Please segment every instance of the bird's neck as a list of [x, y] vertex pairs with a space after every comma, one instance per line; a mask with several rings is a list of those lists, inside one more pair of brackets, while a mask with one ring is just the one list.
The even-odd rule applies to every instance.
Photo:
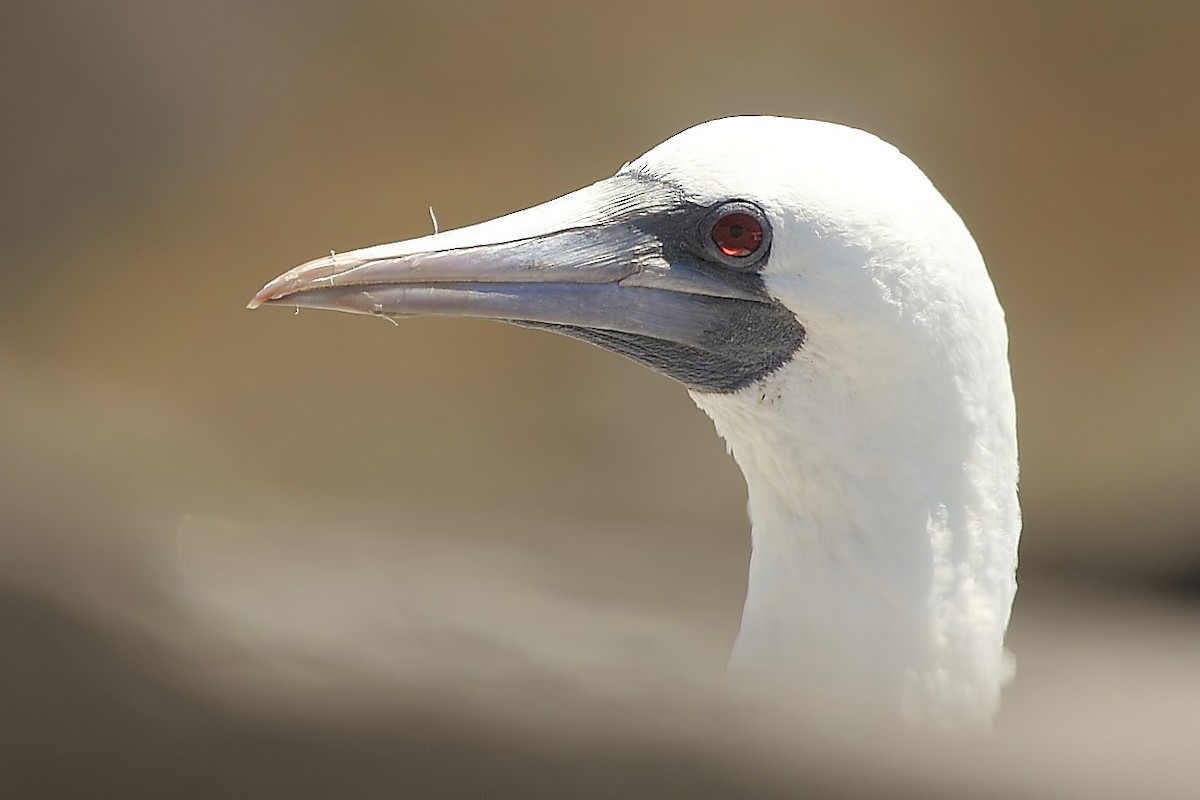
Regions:
[[932, 373], [899, 375], [886, 398], [855, 391], [852, 377], [844, 380], [813, 363], [798, 365], [814, 374], [781, 376], [734, 395], [694, 395], [695, 402], [711, 416], [747, 479], [753, 543], [745, 608], [730, 667], [845, 709], [957, 724], [988, 721], [997, 706], [1000, 688], [1010, 670], [1002, 644], [1013, 597], [1019, 515], [1016, 496], [1015, 424], [1007, 374], [940, 380]]

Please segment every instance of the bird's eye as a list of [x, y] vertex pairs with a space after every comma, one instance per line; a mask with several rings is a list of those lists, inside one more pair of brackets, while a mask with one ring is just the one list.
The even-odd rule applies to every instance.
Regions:
[[759, 262], [766, 252], [770, 237], [770, 230], [764, 214], [757, 206], [746, 202], [734, 201], [722, 204], [707, 214], [701, 227], [701, 234], [706, 251], [720, 263], [739, 269], [748, 269]]
[[763, 237], [762, 227], [754, 217], [742, 212], [733, 212], [720, 217], [714, 224], [711, 231], [711, 239], [724, 255], [732, 257], [743, 258], [753, 254], [761, 245]]

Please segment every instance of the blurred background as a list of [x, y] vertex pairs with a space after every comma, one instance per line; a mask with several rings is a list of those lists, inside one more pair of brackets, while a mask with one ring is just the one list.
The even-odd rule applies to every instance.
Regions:
[[[7, 797], [1124, 797], [1200, 795], [1200, 269], [1200, 48], [1200, 5], [1193, 2], [568, 2], [52, 1], [4, 4], [0, 39], [0, 788]], [[1009, 315], [1021, 430], [1024, 511], [1021, 583], [1009, 642], [1019, 666], [994, 738], [967, 742], [874, 740], [821, 721], [728, 705], [717, 688], [743, 598], [748, 539], [741, 475], [682, 388], [617, 357], [555, 336], [485, 322], [413, 320], [399, 324], [320, 312], [244, 311], [250, 295], [282, 270], [321, 254], [428, 233], [430, 205], [445, 229], [534, 204], [605, 176], [675, 132], [707, 119], [744, 112], [804, 116], [864, 127], [895, 143], [929, 174], [976, 234]]]

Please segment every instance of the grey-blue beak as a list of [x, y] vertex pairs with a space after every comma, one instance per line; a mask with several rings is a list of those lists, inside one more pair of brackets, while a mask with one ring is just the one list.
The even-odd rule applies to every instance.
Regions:
[[668, 183], [633, 174], [621, 174], [555, 200], [488, 222], [430, 236], [326, 256], [296, 267], [267, 284], [249, 303], [250, 308], [271, 304], [396, 317], [416, 314], [496, 319], [531, 327], [547, 328], [617, 351], [702, 391], [732, 391], [784, 362], [802, 342], [804, 332], [792, 315], [766, 293], [758, 274], [724, 269], [707, 261], [694, 240], [707, 208], [687, 201], [680, 190]]

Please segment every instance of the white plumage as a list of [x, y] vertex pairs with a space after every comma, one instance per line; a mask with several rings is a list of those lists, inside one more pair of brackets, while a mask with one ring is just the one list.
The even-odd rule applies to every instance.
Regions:
[[[274, 280], [253, 300], [391, 315], [417, 312], [492, 317], [549, 327], [617, 350], [687, 383], [693, 400], [712, 418], [747, 480], [753, 544], [747, 596], [730, 669], [754, 682], [832, 702], [852, 714], [877, 713], [950, 725], [984, 723], [993, 716], [1010, 667], [1002, 644], [1014, 595], [1019, 529], [1015, 416], [1003, 313], [979, 251], [961, 220], [916, 166], [893, 147], [864, 132], [826, 123], [765, 116], [716, 120], [682, 132], [621, 169], [617, 176], [549, 203], [476, 226], [315, 260]], [[780, 303], [803, 327], [803, 345], [748, 377], [730, 377], [731, 366], [711, 367], [712, 355], [727, 357], [705, 320], [769, 311]], [[747, 279], [733, 261], [696, 255], [690, 209], [721, 209], [733, 199], [759, 209], [770, 234], [769, 250]], [[685, 371], [668, 362], [673, 353], [699, 359]]]

